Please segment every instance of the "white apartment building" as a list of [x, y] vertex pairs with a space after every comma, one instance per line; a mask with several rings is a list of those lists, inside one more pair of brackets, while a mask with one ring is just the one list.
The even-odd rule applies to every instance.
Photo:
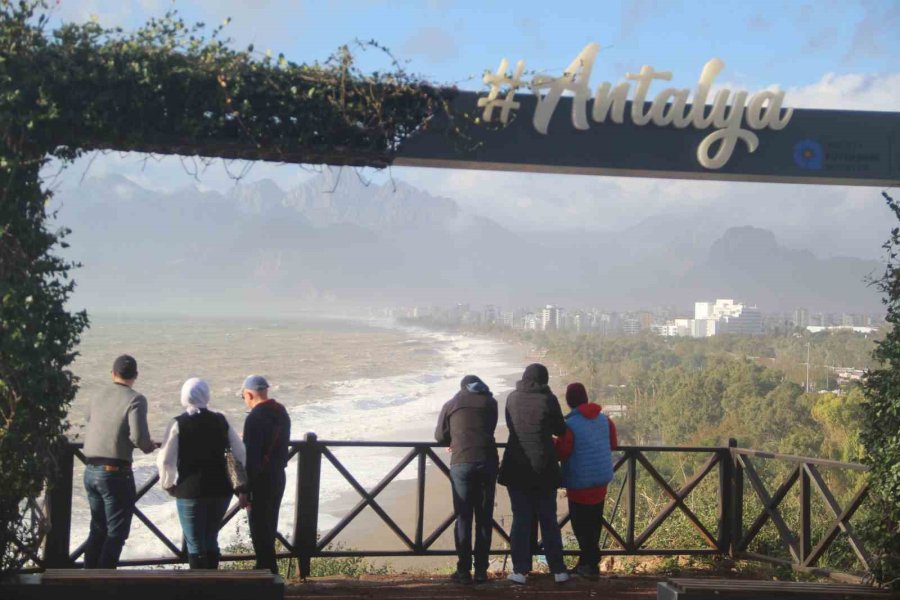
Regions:
[[553, 305], [547, 304], [541, 313], [541, 329], [545, 331], [553, 329], [560, 329], [559, 325], [560, 309]]
[[705, 337], [710, 337], [718, 334], [733, 333], [752, 335], [763, 333], [762, 313], [755, 307], [736, 302], [732, 299], [718, 299], [713, 302], [695, 302], [694, 319], [676, 319], [667, 321], [666, 326], [660, 326], [655, 330], [661, 335], [671, 336], [674, 329], [676, 336]]

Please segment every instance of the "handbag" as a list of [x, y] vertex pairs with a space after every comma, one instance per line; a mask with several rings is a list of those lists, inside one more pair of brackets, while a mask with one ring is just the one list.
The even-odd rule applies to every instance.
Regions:
[[236, 492], [240, 492], [247, 486], [248, 480], [244, 465], [236, 459], [229, 444], [225, 449], [224, 454], [227, 476], [232, 489]]
[[228, 430], [229, 426], [224, 415], [220, 415], [225, 426], [225, 437], [226, 443], [224, 451], [224, 457], [228, 481], [234, 492], [239, 493], [245, 490], [248, 483], [248, 479], [245, 466], [234, 456], [228, 436]]

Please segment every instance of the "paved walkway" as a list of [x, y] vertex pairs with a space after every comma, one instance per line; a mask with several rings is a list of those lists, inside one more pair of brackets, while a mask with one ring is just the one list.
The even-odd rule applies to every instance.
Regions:
[[369, 600], [386, 600], [396, 598], [407, 600], [421, 599], [456, 600], [470, 599], [475, 600], [535, 600], [547, 598], [557, 600], [595, 599], [600, 600], [650, 600], [656, 598], [656, 585], [659, 579], [630, 576], [602, 578], [598, 583], [574, 579], [566, 584], [555, 584], [549, 575], [538, 575], [530, 577], [527, 585], [519, 586], [502, 579], [494, 579], [483, 585], [460, 585], [449, 583], [446, 577], [391, 575], [354, 580], [347, 578], [322, 578], [288, 586], [285, 595], [286, 599]]

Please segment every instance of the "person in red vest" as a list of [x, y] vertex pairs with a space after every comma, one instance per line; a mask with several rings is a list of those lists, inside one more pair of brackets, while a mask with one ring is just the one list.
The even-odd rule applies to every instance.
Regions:
[[613, 421], [603, 414], [601, 405], [589, 402], [587, 392], [582, 383], [571, 383], [566, 389], [566, 402], [572, 410], [566, 417], [566, 432], [555, 440], [557, 453], [562, 465], [563, 484], [566, 489], [573, 529], [580, 548], [580, 556], [573, 574], [593, 580], [598, 578], [600, 554], [599, 542], [602, 526], [602, 517], [608, 484], [613, 478], [612, 451], [618, 448], [617, 432]]

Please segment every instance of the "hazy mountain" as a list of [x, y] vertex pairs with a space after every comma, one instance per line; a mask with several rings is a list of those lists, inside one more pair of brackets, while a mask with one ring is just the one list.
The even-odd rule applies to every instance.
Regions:
[[771, 232], [744, 226], [717, 232], [695, 218], [655, 217], [620, 232], [516, 233], [489, 219], [468, 213], [452, 200], [433, 195], [401, 182], [368, 186], [350, 169], [341, 172], [328, 170], [292, 190], [283, 190], [269, 180], [240, 184], [224, 195], [191, 187], [168, 193], [156, 193], [118, 176], [91, 179], [58, 195], [60, 224], [72, 228], [70, 256], [80, 261], [78, 301], [93, 308], [231, 311], [353, 304], [497, 303], [519, 307], [551, 302], [568, 306], [603, 306], [622, 309], [669, 305], [689, 307], [697, 298], [732, 297], [757, 304], [764, 310], [790, 310], [797, 306], [833, 310], [864, 311], [878, 307], [877, 295], [861, 282], [865, 275], [879, 268], [877, 263], [855, 259], [817, 259], [811, 252], [781, 247]]

